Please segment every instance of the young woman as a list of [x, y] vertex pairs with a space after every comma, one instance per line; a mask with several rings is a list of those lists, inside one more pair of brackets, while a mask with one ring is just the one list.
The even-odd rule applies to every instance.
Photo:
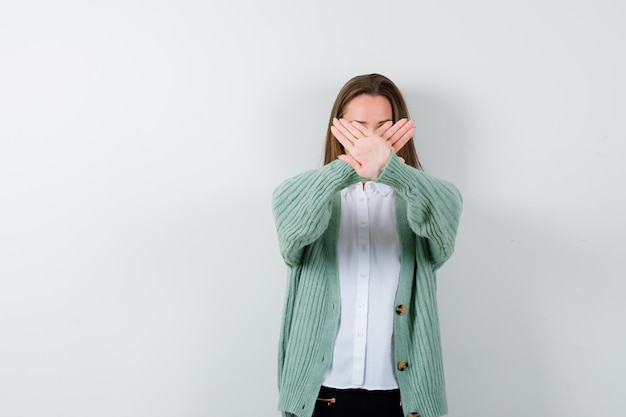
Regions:
[[401, 93], [391, 80], [377, 73], [353, 77], [340, 91], [332, 110], [326, 137], [325, 164], [321, 168], [301, 174], [282, 183], [273, 194], [273, 207], [281, 254], [288, 267], [288, 284], [279, 349], [279, 408], [285, 417], [357, 417], [439, 417], [447, 412], [436, 298], [436, 270], [452, 255], [461, 208], [461, 196], [452, 184], [432, 177], [422, 172], [412, 140], [415, 129]]

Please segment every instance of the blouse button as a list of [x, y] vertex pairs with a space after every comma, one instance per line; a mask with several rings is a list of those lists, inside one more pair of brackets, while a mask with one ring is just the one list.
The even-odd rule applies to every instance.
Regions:
[[411, 412], [413, 413], [409, 413], [408, 416], [409, 417], [420, 417], [419, 413], [415, 412]]
[[407, 361], [405, 360], [400, 360], [397, 365], [397, 369], [400, 371], [404, 371], [409, 368], [409, 365]]
[[395, 310], [398, 315], [402, 316], [406, 314], [407, 313], [407, 309], [406, 305], [402, 304], [400, 305], [398, 305]]

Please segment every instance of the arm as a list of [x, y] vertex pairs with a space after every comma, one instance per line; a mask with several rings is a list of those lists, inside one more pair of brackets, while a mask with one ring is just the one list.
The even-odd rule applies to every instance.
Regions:
[[301, 174], [286, 181], [279, 185], [273, 194], [273, 211], [277, 230], [280, 252], [286, 263], [291, 266], [296, 265], [300, 262], [303, 248], [318, 239], [326, 229], [330, 220], [332, 199], [336, 192], [361, 180], [352, 167], [339, 160], [337, 160], [318, 169]]
[[439, 268], [453, 254], [457, 229], [462, 208], [462, 198], [455, 186], [448, 182], [429, 176], [421, 171], [402, 163], [394, 153], [376, 180], [392, 187], [407, 204], [407, 215], [409, 224], [414, 233], [428, 240], [433, 263], [435, 269]]
[[415, 131], [414, 125], [403, 119], [392, 125], [386, 123], [374, 132], [357, 122], [334, 119], [331, 129], [334, 135], [349, 153], [349, 155], [341, 155], [340, 159], [353, 167], [359, 175], [391, 186], [395, 191], [407, 204], [407, 219], [412, 230], [417, 235], [427, 239], [434, 269], [439, 268], [453, 254], [457, 228], [462, 206], [462, 200], [459, 192], [451, 183], [428, 176], [419, 170], [404, 164], [395, 153], [405, 145]]

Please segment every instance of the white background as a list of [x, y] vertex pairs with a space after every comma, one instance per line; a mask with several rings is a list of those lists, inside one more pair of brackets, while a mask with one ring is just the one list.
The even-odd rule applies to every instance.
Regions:
[[404, 93], [418, 127], [416, 145], [427, 172], [454, 182], [463, 192], [465, 204], [454, 257], [439, 273], [439, 294], [450, 417], [551, 417], [616, 416], [624, 414], [625, 332], [624, 278], [626, 111], [626, 3], [607, 0], [459, 1], [139, 1], [0, 1], [0, 416], [47, 417], [276, 415], [276, 352], [286, 273], [278, 252], [271, 211], [271, 192], [283, 179], [321, 164], [324, 131], [332, 103], [341, 86], [354, 75], [379, 71], [394, 80]]

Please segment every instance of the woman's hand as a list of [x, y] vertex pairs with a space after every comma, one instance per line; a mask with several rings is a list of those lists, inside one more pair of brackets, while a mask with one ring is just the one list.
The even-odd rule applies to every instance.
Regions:
[[343, 146], [347, 154], [338, 156], [341, 160], [349, 164], [362, 177], [375, 180], [389, 160], [392, 152], [396, 152], [403, 147], [413, 135], [415, 131], [412, 120], [402, 119], [394, 124], [390, 121], [386, 122], [373, 132], [363, 125], [357, 122], [349, 122], [345, 120], [334, 119], [331, 131], [335, 137]]
[[405, 118], [398, 120], [394, 125], [390, 120], [377, 129], [375, 133], [380, 136], [390, 144], [394, 152], [398, 152], [413, 136], [416, 130], [414, 125], [414, 121]]

